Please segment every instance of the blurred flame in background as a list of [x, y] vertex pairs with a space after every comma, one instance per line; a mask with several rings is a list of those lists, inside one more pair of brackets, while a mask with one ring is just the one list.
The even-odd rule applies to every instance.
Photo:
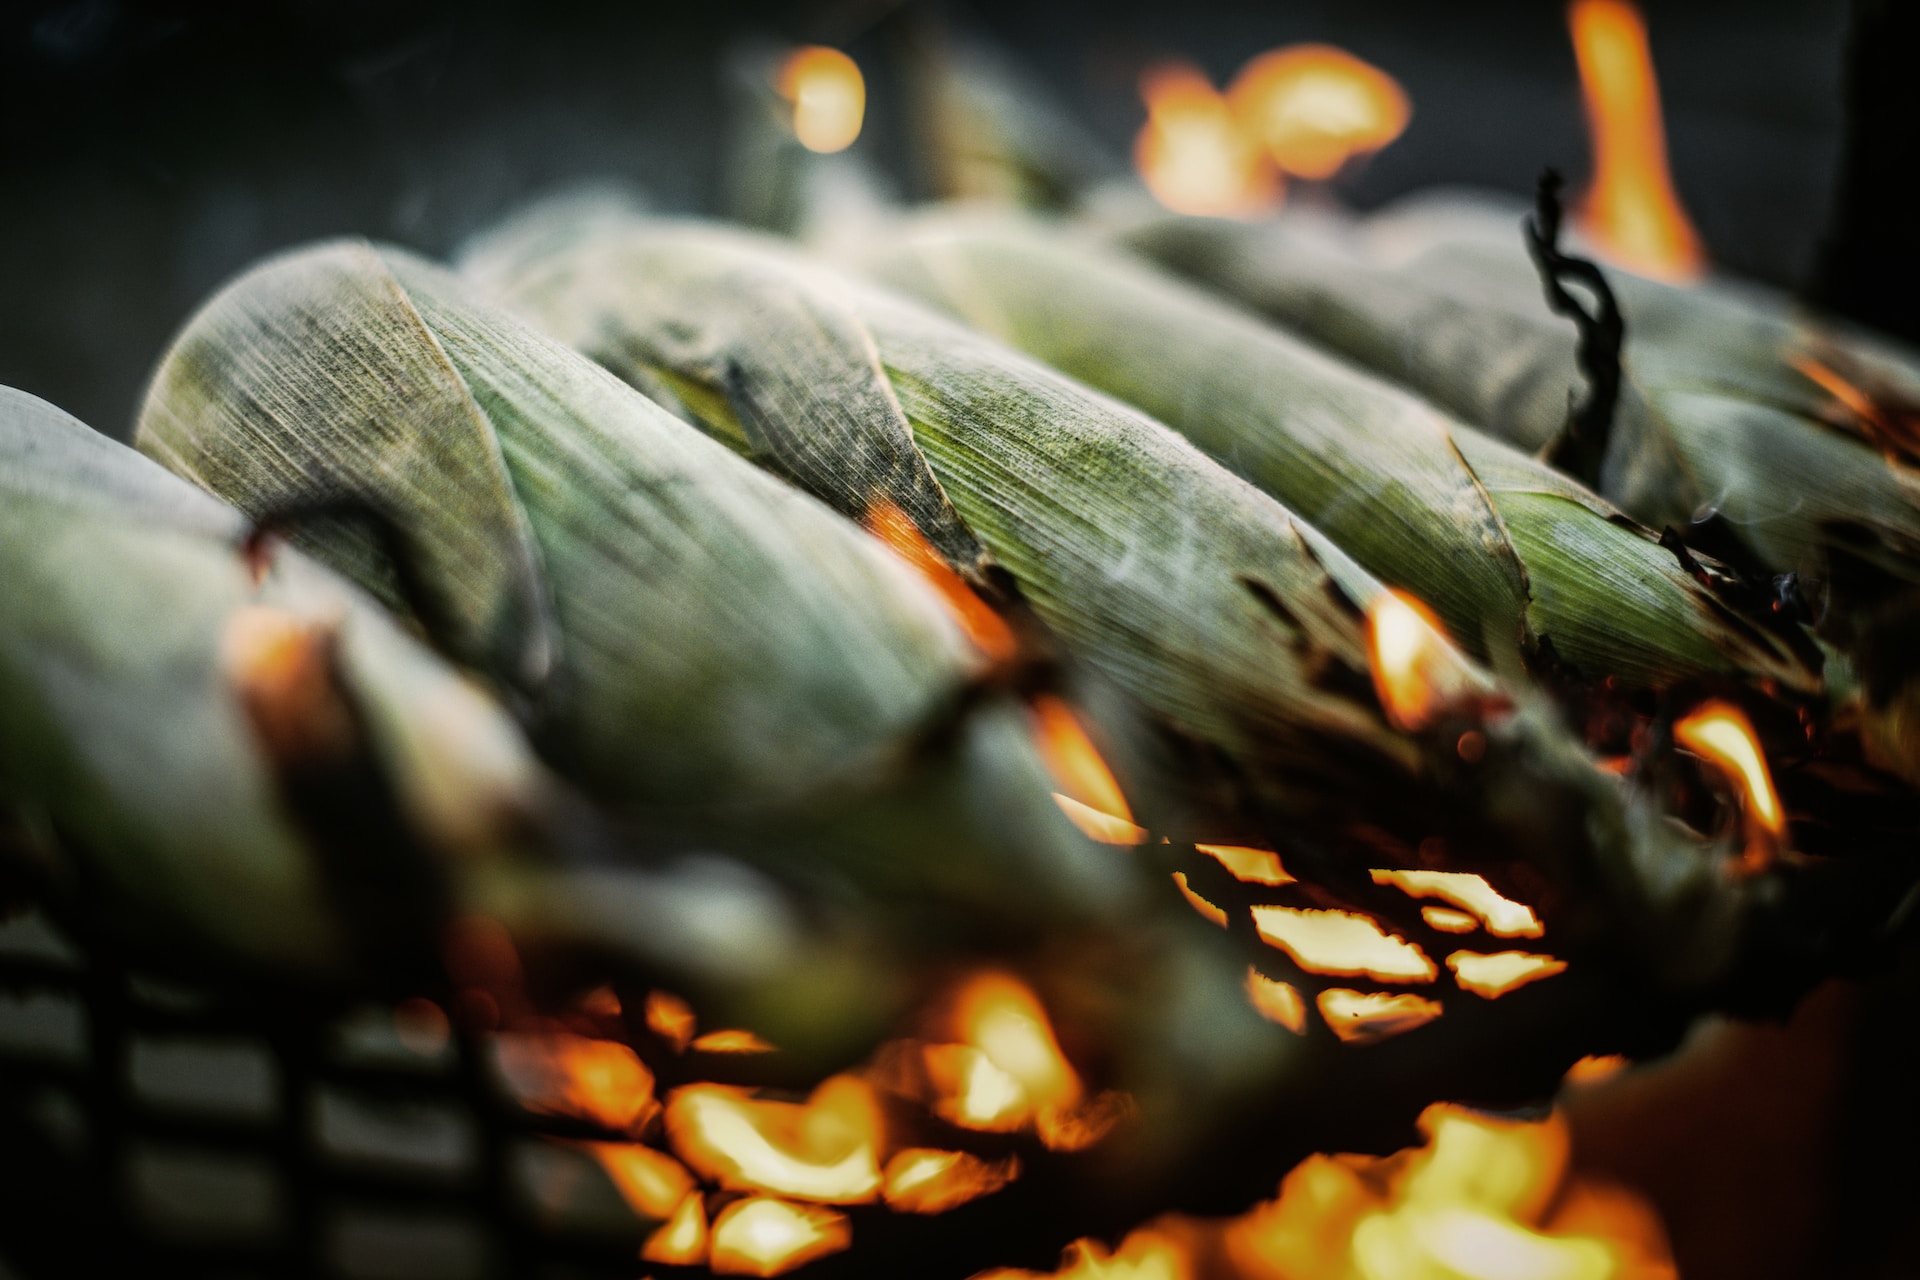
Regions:
[[1118, 783], [1078, 717], [1064, 701], [1051, 695], [1038, 695], [1028, 704], [1035, 740], [1051, 774], [1061, 789], [1053, 797], [1067, 815], [1091, 839], [1112, 844], [1140, 844], [1148, 833], [1132, 821], [1132, 812]]
[[1582, 230], [1604, 257], [1637, 274], [1676, 283], [1699, 279], [1707, 266], [1702, 244], [1675, 192], [1670, 175], [1660, 100], [1645, 24], [1639, 10], [1628, 0], [1573, 0], [1567, 11], [1579, 67], [1593, 154], [1593, 179], [1580, 205]]
[[865, 1203], [877, 1197], [881, 1184], [880, 1155], [884, 1135], [879, 1108], [871, 1086], [856, 1077], [838, 1074], [822, 1083], [804, 1104], [757, 1099], [748, 1090], [716, 1084], [686, 1085], [668, 1095], [665, 1117], [666, 1131], [676, 1153], [696, 1172], [728, 1189], [770, 1192], [825, 1203]]
[[1303, 44], [1270, 51], [1251, 60], [1235, 78], [1226, 95], [1240, 126], [1264, 145], [1275, 166], [1287, 173], [1316, 181], [1331, 178], [1354, 156], [1379, 150], [1400, 136], [1411, 118], [1408, 96], [1390, 75], [1342, 50], [1323, 44]]
[[722, 1275], [776, 1276], [816, 1259], [848, 1248], [852, 1233], [845, 1215], [814, 1205], [800, 1204], [764, 1197], [754, 1197], [734, 1202], [721, 1211], [712, 1224], [708, 1269]]
[[820, 153], [839, 152], [854, 143], [862, 129], [865, 107], [865, 83], [858, 66], [845, 53], [823, 46], [805, 46], [790, 53], [781, 66], [776, 82], [780, 95], [793, 105], [792, 127], [796, 137], [809, 150]]
[[1227, 102], [1198, 68], [1181, 61], [1151, 66], [1141, 77], [1140, 90], [1149, 116], [1136, 138], [1135, 160], [1138, 171], [1157, 200], [1176, 212], [1210, 216], [1247, 217], [1278, 207], [1282, 192], [1280, 179], [1256, 137], [1249, 136]]

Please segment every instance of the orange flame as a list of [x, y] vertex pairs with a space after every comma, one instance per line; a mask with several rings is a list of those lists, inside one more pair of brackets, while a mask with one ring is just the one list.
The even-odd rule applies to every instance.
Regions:
[[1209, 921], [1219, 927], [1224, 928], [1228, 926], [1228, 916], [1224, 910], [1201, 895], [1191, 888], [1184, 872], [1172, 872], [1172, 877], [1179, 891], [1196, 912]]
[[1438, 931], [1459, 934], [1472, 932], [1480, 926], [1480, 922], [1473, 914], [1448, 907], [1428, 906], [1421, 909], [1422, 919], [1431, 927]]
[[1033, 698], [1030, 708], [1036, 743], [1049, 770], [1062, 789], [1053, 797], [1070, 819], [1091, 839], [1112, 844], [1139, 844], [1148, 833], [1132, 821], [1132, 813], [1116, 780], [1078, 718], [1063, 700], [1046, 694]]
[[580, 1146], [599, 1163], [623, 1198], [641, 1217], [664, 1221], [670, 1219], [694, 1190], [694, 1178], [679, 1162], [662, 1152], [633, 1143], [587, 1142]]
[[1486, 954], [1458, 951], [1448, 956], [1446, 962], [1462, 989], [1489, 999], [1496, 998], [1527, 984], [1558, 974], [1567, 968], [1566, 962], [1552, 956], [1513, 951]]
[[1253, 59], [1242, 69], [1227, 92], [1229, 101], [1243, 128], [1263, 142], [1275, 164], [1284, 172], [1315, 180], [1330, 178], [1352, 157], [1384, 148], [1405, 130], [1411, 114], [1407, 96], [1395, 80], [1377, 68], [1337, 48], [1321, 44], [1304, 44], [1271, 51]]
[[1246, 217], [1277, 206], [1281, 196], [1281, 180], [1259, 145], [1240, 128], [1227, 101], [1195, 66], [1174, 62], [1147, 69], [1139, 87], [1149, 115], [1135, 140], [1135, 165], [1152, 193], [1163, 205], [1177, 212], [1211, 216]]
[[1011, 658], [1019, 648], [1008, 624], [970, 587], [927, 540], [908, 515], [884, 495], [871, 502], [863, 522], [866, 529], [922, 575], [938, 595], [960, 627], [988, 658], [997, 662]]
[[1304, 1000], [1297, 988], [1290, 983], [1271, 979], [1249, 966], [1246, 977], [1246, 989], [1250, 1003], [1262, 1016], [1297, 1034], [1304, 1034], [1306, 1027], [1306, 1010]]
[[1232, 875], [1243, 882], [1267, 886], [1278, 886], [1294, 882], [1296, 878], [1285, 870], [1277, 854], [1269, 850], [1251, 847], [1211, 844], [1195, 844], [1197, 850], [1215, 859]]
[[[1850, 428], [1868, 443], [1879, 450], [1888, 461], [1906, 466], [1920, 460], [1920, 410], [1895, 396], [1877, 396], [1821, 358], [1808, 352], [1795, 352], [1786, 357], [1789, 365], [1833, 397], [1834, 405], [1821, 411], [1824, 419]], [[1838, 351], [1826, 353], [1834, 363], [1845, 363]]]
[[1571, 1085], [1591, 1085], [1611, 1078], [1632, 1065], [1630, 1060], [1623, 1055], [1614, 1054], [1610, 1055], [1586, 1055], [1571, 1066], [1563, 1078], [1564, 1083]]
[[[1417, 870], [1376, 870], [1370, 872], [1373, 883], [1395, 886], [1414, 898], [1436, 898], [1469, 914], [1495, 936], [1510, 938], [1534, 938], [1544, 935], [1544, 926], [1531, 908], [1503, 896], [1481, 876], [1470, 873]], [[1437, 923], [1428, 915], [1428, 923], [1451, 932], [1467, 931], [1449, 927], [1452, 922]]]
[[670, 1093], [664, 1119], [673, 1149], [696, 1173], [729, 1189], [767, 1192], [826, 1203], [865, 1203], [875, 1198], [881, 1186], [879, 1159], [883, 1125], [871, 1085], [853, 1076], [837, 1075], [822, 1083], [805, 1104], [755, 1099], [748, 1090], [715, 1084], [689, 1084]]
[[1370, 1043], [1412, 1030], [1441, 1016], [1443, 1009], [1439, 1003], [1411, 993], [1369, 993], [1343, 988], [1331, 988], [1321, 992], [1315, 1002], [1327, 1026], [1344, 1042], [1359, 1044]]
[[1674, 190], [1669, 172], [1659, 94], [1643, 18], [1630, 0], [1572, 0], [1567, 13], [1581, 76], [1594, 158], [1594, 178], [1583, 202], [1584, 230], [1606, 257], [1639, 274], [1676, 283], [1699, 278], [1705, 267], [1704, 249]]
[[702, 1034], [694, 1039], [689, 1046], [696, 1052], [746, 1055], [776, 1052], [778, 1048], [747, 1029], [724, 1029]]
[[685, 1266], [699, 1265], [706, 1260], [709, 1237], [708, 1223], [703, 1200], [699, 1193], [693, 1192], [686, 1195], [672, 1212], [667, 1221], [646, 1240], [641, 1251], [642, 1260], [666, 1265]]
[[1751, 722], [1736, 705], [1711, 700], [1674, 724], [1674, 741], [1716, 766], [1739, 791], [1742, 813], [1747, 818], [1748, 834], [1742, 865], [1748, 871], [1765, 870], [1787, 829], [1786, 819]]
[[1435, 1104], [1419, 1118], [1427, 1145], [1386, 1157], [1343, 1155], [1309, 1157], [1287, 1175], [1276, 1198], [1227, 1227], [1223, 1249], [1236, 1274], [1248, 1280], [1287, 1280], [1303, 1276], [1390, 1276], [1398, 1280], [1527, 1277], [1545, 1280], [1675, 1280], [1676, 1274], [1659, 1220], [1645, 1202], [1624, 1191], [1568, 1174], [1569, 1138], [1566, 1123], [1557, 1113], [1541, 1123], [1496, 1119], [1447, 1104]]
[[649, 991], [644, 1008], [644, 1017], [647, 1026], [676, 1052], [684, 1051], [693, 1038], [697, 1029], [696, 1017], [690, 1005], [681, 997], [662, 990]]
[[1015, 1269], [995, 1269], [977, 1275], [973, 1280], [1187, 1280], [1195, 1274], [1188, 1250], [1170, 1235], [1144, 1228], [1128, 1235], [1117, 1251], [1110, 1255], [1097, 1242], [1084, 1239], [1075, 1242], [1064, 1251], [1060, 1268], [1048, 1274]]
[[1263, 905], [1251, 908], [1257, 932], [1264, 941], [1284, 951], [1306, 971], [1325, 974], [1364, 976], [1387, 982], [1429, 982], [1437, 976], [1438, 968], [1417, 945], [1391, 934], [1369, 917], [1348, 911], [1308, 909]]
[[775, 1199], [755, 1197], [734, 1202], [722, 1211], [712, 1224], [709, 1268], [717, 1274], [769, 1277], [780, 1275], [819, 1258], [848, 1249], [852, 1234], [845, 1215], [818, 1206], [795, 1204]]
[[931, 1215], [941, 1213], [1000, 1190], [1019, 1175], [1019, 1161], [1014, 1157], [992, 1163], [969, 1153], [912, 1147], [896, 1154], [888, 1163], [884, 1173], [883, 1198], [893, 1211]]
[[824, 46], [807, 46], [794, 50], [781, 65], [777, 80], [778, 92], [793, 105], [792, 125], [795, 135], [805, 148], [818, 153], [836, 153], [851, 145], [861, 133], [865, 107], [865, 81], [857, 65], [844, 53]]
[[495, 1040], [495, 1061], [500, 1075], [522, 1105], [538, 1113], [588, 1119], [614, 1131], [634, 1132], [654, 1113], [653, 1076], [629, 1047], [619, 1043], [564, 1034], [503, 1033]]
[[1369, 652], [1376, 691], [1391, 724], [1409, 732], [1423, 728], [1446, 710], [1484, 698], [1489, 691], [1486, 682], [1449, 638], [1438, 618], [1417, 598], [1395, 589], [1386, 589], [1368, 607]]

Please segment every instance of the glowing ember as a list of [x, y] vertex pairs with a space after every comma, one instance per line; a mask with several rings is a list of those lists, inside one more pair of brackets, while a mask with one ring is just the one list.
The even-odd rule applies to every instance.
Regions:
[[689, 1004], [678, 996], [665, 991], [655, 990], [648, 993], [644, 1009], [644, 1016], [647, 1027], [677, 1052], [683, 1051], [692, 1040], [697, 1028], [696, 1017]]
[[1437, 977], [1438, 968], [1418, 946], [1386, 932], [1371, 918], [1347, 911], [1306, 909], [1262, 905], [1251, 908], [1257, 932], [1266, 942], [1286, 952], [1302, 969], [1321, 974], [1367, 976], [1382, 981], [1427, 982]]
[[694, 1178], [680, 1163], [664, 1153], [641, 1145], [628, 1143], [588, 1142], [579, 1145], [599, 1163], [623, 1198], [640, 1216], [657, 1220], [668, 1220], [694, 1190]]
[[1439, 1003], [1411, 993], [1370, 993], [1342, 988], [1333, 988], [1321, 992], [1315, 1001], [1323, 1019], [1341, 1041], [1364, 1044], [1394, 1036], [1419, 1027], [1441, 1016], [1443, 1009]]
[[1226, 100], [1197, 68], [1184, 63], [1164, 63], [1143, 73], [1140, 89], [1149, 115], [1135, 141], [1135, 163], [1148, 188], [1163, 205], [1177, 212], [1212, 216], [1245, 217], [1277, 206], [1281, 195], [1280, 178], [1256, 141], [1244, 134]]
[[1706, 703], [1673, 725], [1675, 742], [1714, 765], [1736, 786], [1749, 827], [1744, 863], [1747, 870], [1764, 870], [1786, 828], [1785, 816], [1753, 728], [1743, 712], [1732, 704], [1715, 701]]
[[[1541, 937], [1545, 929], [1533, 909], [1500, 895], [1482, 876], [1470, 873], [1417, 870], [1376, 870], [1370, 873], [1375, 884], [1393, 885], [1414, 898], [1436, 898], [1468, 913], [1496, 937]], [[1428, 922], [1438, 928], [1446, 928], [1428, 916]]]
[[1623, 1055], [1586, 1055], [1571, 1066], [1563, 1077], [1564, 1083], [1571, 1085], [1591, 1085], [1613, 1077], [1631, 1065], [1631, 1061]]
[[845, 53], [823, 46], [806, 46], [792, 52], [781, 66], [777, 82], [779, 93], [793, 105], [792, 127], [797, 138], [808, 150], [821, 153], [839, 152], [853, 143], [861, 132], [865, 106], [865, 82], [857, 65]]
[[714, 1273], [768, 1277], [783, 1274], [818, 1258], [846, 1250], [851, 1242], [851, 1231], [845, 1215], [818, 1206], [795, 1204], [773, 1199], [756, 1197], [738, 1201], [721, 1211], [712, 1226], [709, 1266]]
[[1267, 886], [1277, 886], [1295, 882], [1295, 877], [1285, 871], [1277, 854], [1269, 850], [1251, 847], [1211, 844], [1195, 844], [1197, 850], [1215, 859], [1232, 875], [1243, 882]]
[[642, 1260], [666, 1265], [687, 1266], [699, 1265], [706, 1260], [709, 1233], [706, 1213], [702, 1196], [696, 1192], [685, 1196], [663, 1225], [648, 1238], [641, 1251]]
[[1436, 906], [1428, 906], [1421, 909], [1422, 919], [1431, 927], [1438, 931], [1459, 934], [1470, 933], [1479, 927], [1479, 920], [1472, 914], [1451, 908]]
[[1262, 1016], [1297, 1034], [1304, 1034], [1306, 1027], [1306, 1008], [1304, 1000], [1297, 988], [1290, 983], [1271, 979], [1249, 966], [1246, 978], [1246, 990], [1250, 1003]]
[[1675, 193], [1669, 172], [1658, 88], [1642, 15], [1629, 0], [1573, 0], [1568, 12], [1582, 82], [1594, 158], [1594, 177], [1583, 203], [1584, 230], [1606, 256], [1628, 269], [1654, 278], [1677, 282], [1698, 278], [1706, 265], [1701, 243]]
[[696, 1173], [729, 1189], [771, 1192], [824, 1203], [861, 1203], [873, 1200], [880, 1189], [881, 1117], [871, 1086], [856, 1077], [839, 1074], [822, 1083], [805, 1104], [755, 1099], [747, 1090], [715, 1084], [695, 1084], [676, 1089], [668, 1097], [665, 1118], [667, 1133], [675, 1151]]
[[1228, 926], [1228, 917], [1225, 911], [1199, 894], [1190, 887], [1186, 875], [1182, 872], [1173, 872], [1172, 877], [1179, 891], [1188, 902], [1201, 916], [1218, 926], [1224, 928]]
[[921, 533], [910, 517], [884, 496], [876, 500], [867, 511], [863, 526], [917, 571], [935, 591], [962, 629], [986, 656], [995, 661], [1008, 660], [1017, 650], [1017, 641], [1005, 621], [976, 594]]
[[1105, 843], [1138, 844], [1146, 838], [1146, 831], [1132, 822], [1132, 813], [1117, 782], [1080, 721], [1069, 706], [1059, 698], [1043, 695], [1034, 698], [1029, 708], [1037, 744], [1051, 774], [1062, 789], [1054, 797], [1066, 814], [1091, 838]]
[[1445, 710], [1484, 698], [1488, 687], [1463, 654], [1452, 644], [1439, 620], [1421, 601], [1401, 591], [1390, 589], [1382, 592], [1368, 607], [1368, 633], [1371, 664], [1376, 692], [1391, 724], [1408, 731], [1424, 728]]
[[622, 1044], [564, 1034], [509, 1033], [498, 1036], [494, 1044], [497, 1069], [517, 1099], [532, 1112], [588, 1119], [614, 1131], [633, 1132], [654, 1112], [653, 1077], [630, 1048]]
[[1309, 43], [1272, 51], [1254, 59], [1241, 70], [1227, 93], [1232, 109], [1245, 128], [1263, 142], [1275, 164], [1283, 171], [1313, 180], [1330, 178], [1352, 157], [1384, 148], [1403, 132], [1411, 115], [1407, 96], [1392, 77], [1341, 49]]
[[248, 605], [235, 611], [227, 620], [221, 637], [220, 658], [225, 676], [248, 714], [253, 730], [271, 756], [284, 761], [334, 758], [351, 749], [356, 732], [348, 706], [339, 695], [334, 681], [332, 635], [327, 629], [278, 608]]
[[1567, 968], [1566, 962], [1551, 956], [1514, 951], [1485, 954], [1460, 951], [1447, 956], [1446, 965], [1454, 972], [1457, 984], [1463, 989], [1489, 999], [1503, 995], [1520, 987], [1562, 972]]
[[1060, 1268], [1048, 1274], [1012, 1269], [998, 1269], [981, 1273], [972, 1280], [1189, 1280], [1194, 1270], [1187, 1251], [1179, 1242], [1150, 1228], [1131, 1233], [1111, 1256], [1096, 1242], [1082, 1239], [1065, 1249]]
[[886, 1164], [882, 1193], [886, 1204], [894, 1211], [932, 1215], [942, 1213], [1001, 1189], [1018, 1176], [1019, 1164], [1017, 1157], [991, 1163], [969, 1153], [919, 1148], [901, 1150]]
[[777, 1047], [749, 1031], [742, 1029], [723, 1029], [701, 1035], [693, 1040], [690, 1047], [697, 1052], [720, 1054], [741, 1054], [748, 1055], [775, 1052]]
[[1567, 1127], [1558, 1114], [1540, 1123], [1501, 1120], [1438, 1103], [1420, 1116], [1426, 1146], [1387, 1157], [1348, 1155], [1310, 1157], [1287, 1175], [1277, 1198], [1227, 1227], [1223, 1248], [1233, 1272], [1249, 1280], [1289, 1280], [1304, 1276], [1392, 1277], [1398, 1280], [1673, 1280], [1676, 1274], [1659, 1223], [1646, 1203], [1621, 1190], [1569, 1176]]

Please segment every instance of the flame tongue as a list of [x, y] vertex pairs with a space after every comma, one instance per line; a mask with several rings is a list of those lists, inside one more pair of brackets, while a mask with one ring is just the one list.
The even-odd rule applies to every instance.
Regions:
[[873, 1200], [882, 1186], [879, 1162], [882, 1128], [877, 1102], [869, 1084], [845, 1075], [829, 1078], [804, 1105], [757, 1099], [744, 1090], [715, 1084], [694, 1084], [674, 1090], [666, 1102], [666, 1130], [677, 1154], [698, 1173], [730, 1189], [764, 1191], [825, 1203], [861, 1203]]
[[1770, 864], [1787, 831], [1786, 819], [1753, 727], [1743, 712], [1732, 704], [1716, 701], [1705, 704], [1674, 724], [1674, 741], [1716, 766], [1737, 789], [1748, 830], [1743, 866], [1748, 871], [1760, 871]]
[[1405, 128], [1411, 113], [1406, 94], [1389, 75], [1344, 51], [1327, 45], [1307, 44], [1275, 50], [1255, 58], [1243, 68], [1229, 89], [1229, 101], [1247, 129], [1262, 140], [1275, 164], [1284, 171], [1309, 179], [1331, 178], [1351, 157], [1378, 150], [1394, 140]]
[[1149, 69], [1141, 78], [1141, 92], [1149, 115], [1136, 140], [1135, 157], [1138, 170], [1155, 197], [1168, 208], [1181, 213], [1244, 218], [1279, 204], [1281, 181], [1256, 142], [1240, 128], [1228, 103], [1200, 70], [1186, 63], [1164, 63]]
[[1488, 701], [1493, 691], [1488, 681], [1452, 643], [1438, 619], [1419, 599], [1395, 589], [1387, 589], [1368, 606], [1369, 652], [1376, 691], [1390, 722], [1404, 731], [1422, 730], [1447, 711]]

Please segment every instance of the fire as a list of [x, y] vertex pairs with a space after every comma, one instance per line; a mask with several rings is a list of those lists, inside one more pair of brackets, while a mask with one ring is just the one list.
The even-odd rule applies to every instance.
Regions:
[[498, 1070], [517, 1099], [532, 1112], [588, 1119], [612, 1131], [635, 1132], [655, 1111], [653, 1076], [629, 1047], [622, 1044], [561, 1033], [505, 1033], [495, 1040], [495, 1059]]
[[1020, 1165], [1016, 1157], [992, 1163], [969, 1153], [912, 1147], [899, 1152], [887, 1163], [883, 1180], [883, 1197], [888, 1207], [896, 1212], [939, 1214], [999, 1190], [1017, 1177]]
[[676, 1052], [684, 1051], [692, 1040], [697, 1030], [697, 1021], [691, 1006], [681, 997], [662, 990], [649, 991], [644, 1007], [644, 1018], [647, 1026]]
[[1473, 914], [1448, 907], [1428, 906], [1421, 909], [1422, 920], [1437, 931], [1460, 934], [1472, 932], [1480, 926], [1480, 922]]
[[669, 1220], [694, 1190], [694, 1178], [679, 1162], [662, 1152], [633, 1143], [587, 1142], [580, 1146], [599, 1163], [623, 1198], [642, 1218]]
[[1196, 911], [1201, 916], [1217, 926], [1224, 928], [1228, 926], [1228, 916], [1224, 910], [1192, 889], [1184, 872], [1172, 872], [1172, 878], [1181, 894]]
[[693, 1192], [686, 1195], [674, 1209], [666, 1222], [647, 1239], [641, 1251], [642, 1260], [666, 1265], [685, 1266], [700, 1265], [706, 1258], [709, 1236], [708, 1223], [703, 1200], [700, 1194]]
[[1446, 962], [1462, 989], [1490, 999], [1506, 994], [1520, 987], [1562, 972], [1567, 968], [1566, 962], [1552, 956], [1513, 951], [1486, 954], [1458, 951], [1448, 956]]
[[[1376, 870], [1370, 873], [1375, 884], [1393, 885], [1414, 898], [1436, 898], [1467, 914], [1495, 936], [1506, 938], [1535, 938], [1543, 935], [1544, 927], [1533, 909], [1500, 895], [1483, 877], [1471, 873], [1418, 870]], [[1449, 932], [1464, 932], [1453, 918], [1443, 917], [1438, 922], [1429, 913], [1437, 909], [1428, 907], [1423, 913], [1429, 924]]]
[[1393, 1277], [1397, 1280], [1508, 1280], [1674, 1280], [1676, 1274], [1659, 1221], [1645, 1202], [1627, 1192], [1570, 1174], [1568, 1126], [1558, 1113], [1539, 1123], [1498, 1119], [1438, 1103], [1419, 1118], [1427, 1145], [1386, 1157], [1339, 1155], [1310, 1157], [1287, 1175], [1276, 1198], [1227, 1227], [1223, 1248], [1234, 1271], [1248, 1280], [1282, 1280], [1303, 1276]]
[[852, 144], [861, 132], [865, 107], [865, 81], [857, 65], [844, 53], [824, 46], [807, 46], [794, 50], [781, 66], [777, 82], [778, 92], [793, 105], [792, 127], [798, 140], [809, 150], [821, 153], [839, 152]]
[[1304, 44], [1271, 51], [1250, 61], [1237, 76], [1226, 95], [1243, 128], [1262, 141], [1275, 164], [1284, 172], [1315, 180], [1331, 178], [1351, 157], [1383, 149], [1403, 132], [1411, 116], [1409, 99], [1395, 80], [1384, 72], [1342, 50], [1322, 44]]
[[1278, 886], [1294, 882], [1296, 878], [1285, 870], [1277, 854], [1269, 850], [1251, 847], [1211, 844], [1195, 844], [1197, 850], [1215, 859], [1232, 875], [1243, 882], [1266, 886]]
[[696, 1052], [719, 1054], [739, 1054], [746, 1055], [767, 1053], [777, 1051], [777, 1047], [748, 1030], [740, 1029], [723, 1029], [703, 1034], [692, 1040], [690, 1046]]
[[1248, 998], [1254, 1009], [1264, 1017], [1297, 1034], [1304, 1034], [1306, 1027], [1306, 1007], [1300, 992], [1290, 983], [1269, 978], [1249, 966], [1246, 977], [1246, 987]]
[[1452, 642], [1436, 616], [1418, 598], [1390, 588], [1382, 592], [1368, 607], [1369, 652], [1376, 693], [1390, 721], [1399, 729], [1412, 731], [1424, 728], [1446, 709], [1485, 698], [1488, 686]]
[[1705, 267], [1704, 249], [1674, 190], [1669, 172], [1659, 94], [1642, 15], [1629, 0], [1574, 0], [1567, 10], [1583, 88], [1594, 159], [1594, 178], [1583, 202], [1584, 230], [1606, 256], [1628, 269], [1656, 279], [1678, 282], [1699, 278]]
[[1624, 1055], [1613, 1054], [1609, 1055], [1586, 1055], [1571, 1066], [1563, 1078], [1564, 1083], [1571, 1085], [1590, 1085], [1609, 1079], [1633, 1064]]
[[848, 1249], [852, 1233], [845, 1215], [818, 1206], [795, 1204], [775, 1199], [756, 1197], [737, 1201], [721, 1211], [712, 1224], [709, 1267], [714, 1273], [768, 1277], [784, 1274], [813, 1260]]
[[288, 612], [265, 606], [245, 606], [232, 613], [224, 627], [219, 648], [222, 668], [264, 748], [276, 759], [287, 762], [338, 758], [352, 749], [356, 732], [349, 706], [339, 695], [333, 676], [333, 642], [330, 630]]
[[1361, 1044], [1369, 1043], [1415, 1029], [1441, 1016], [1443, 1009], [1439, 1003], [1411, 993], [1370, 993], [1342, 988], [1331, 988], [1321, 992], [1315, 1002], [1327, 1026], [1344, 1042]]
[[1019, 646], [1008, 624], [961, 578], [917, 528], [910, 517], [888, 498], [879, 497], [869, 506], [863, 525], [919, 573], [935, 591], [963, 631], [988, 658], [996, 662], [1011, 659]]
[[693, 1084], [674, 1090], [668, 1098], [664, 1123], [674, 1150], [696, 1173], [729, 1189], [769, 1192], [824, 1203], [862, 1203], [874, 1200], [880, 1189], [881, 1116], [871, 1085], [857, 1078], [839, 1074], [822, 1083], [805, 1104], [756, 1099], [747, 1090], [715, 1084]]
[[1081, 1239], [1066, 1248], [1060, 1268], [1049, 1274], [1013, 1269], [997, 1269], [981, 1273], [972, 1280], [1187, 1280], [1195, 1274], [1188, 1249], [1166, 1233], [1144, 1228], [1128, 1235], [1117, 1251], [1110, 1255], [1095, 1241]]
[[1132, 821], [1132, 812], [1114, 776], [1071, 708], [1060, 698], [1042, 694], [1031, 701], [1030, 710], [1036, 741], [1049, 770], [1062, 789], [1053, 796], [1062, 809], [1090, 838], [1106, 843], [1137, 844], [1145, 840], [1147, 832]]
[[1315, 973], [1372, 977], [1379, 981], [1428, 982], [1436, 977], [1439, 969], [1417, 945], [1388, 933], [1370, 917], [1346, 911], [1293, 908], [1262, 905], [1251, 908], [1257, 932], [1263, 940], [1287, 953], [1300, 967]]
[[1257, 142], [1241, 129], [1226, 98], [1214, 89], [1203, 72], [1187, 63], [1160, 63], [1143, 73], [1140, 90], [1149, 115], [1135, 142], [1135, 164], [1151, 192], [1163, 205], [1177, 212], [1210, 216], [1247, 217], [1278, 206], [1282, 190], [1280, 178]]
[[[1847, 424], [1891, 462], [1908, 465], [1920, 459], [1920, 410], [1897, 397], [1877, 396], [1825, 360], [1808, 352], [1795, 352], [1786, 357], [1789, 365], [1829, 394], [1836, 404], [1822, 413], [1825, 418]], [[1829, 361], [1844, 363], [1838, 352], [1827, 352]]]
[[1771, 862], [1774, 852], [1786, 832], [1786, 818], [1751, 723], [1739, 708], [1726, 702], [1710, 701], [1675, 723], [1673, 730], [1675, 742], [1716, 766], [1738, 790], [1749, 833], [1742, 865], [1749, 871], [1761, 871]]

